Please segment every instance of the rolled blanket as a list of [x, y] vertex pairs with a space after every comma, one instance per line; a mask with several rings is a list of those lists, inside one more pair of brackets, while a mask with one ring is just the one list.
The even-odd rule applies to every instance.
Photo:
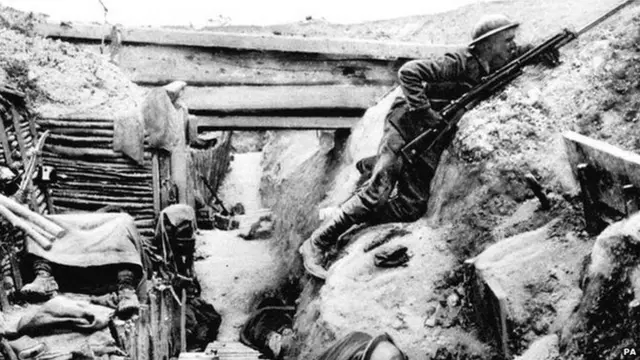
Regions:
[[89, 303], [85, 301], [72, 299], [62, 296], [57, 296], [21, 318], [17, 328], [19, 334], [36, 336], [40, 336], [49, 333], [72, 332], [72, 331], [87, 332], [92, 332], [103, 329], [107, 326], [113, 311]]

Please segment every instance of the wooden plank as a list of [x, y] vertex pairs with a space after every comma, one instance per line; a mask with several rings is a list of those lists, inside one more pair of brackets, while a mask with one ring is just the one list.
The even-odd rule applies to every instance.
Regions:
[[152, 289], [149, 293], [149, 326], [150, 332], [149, 336], [150, 344], [150, 348], [149, 357], [153, 360], [162, 359], [162, 355], [159, 351], [160, 347], [159, 340], [159, 325], [161, 320], [159, 310], [159, 301], [156, 294], [156, 290]]
[[242, 359], [251, 360], [257, 360], [263, 357], [260, 352], [245, 345], [239, 342], [231, 341], [215, 341], [208, 345], [204, 352], [206, 354], [210, 354], [215, 353], [219, 356], [220, 360]]
[[181, 295], [180, 319], [180, 352], [186, 352], [187, 348], [186, 333], [186, 317], [187, 299], [186, 288], [182, 288]]
[[3, 150], [4, 155], [5, 163], [8, 167], [12, 162], [11, 155], [11, 150], [10, 148], [8, 139], [6, 129], [4, 125], [4, 121], [0, 118], [0, 140]]
[[[228, 49], [203, 50], [202, 48], [152, 45], [129, 45], [121, 48], [118, 66], [125, 70], [131, 80], [142, 85], [163, 85], [177, 79], [184, 81], [189, 85], [200, 86], [245, 85], [285, 85], [372, 84], [393, 85], [396, 79], [396, 72], [401, 63], [384, 60], [351, 58], [347, 56], [319, 54], [298, 54], [263, 51]], [[86, 44], [81, 47], [100, 55], [100, 45]]]
[[149, 307], [146, 303], [140, 306], [140, 311], [139, 318], [136, 324], [136, 332], [132, 335], [136, 337], [136, 348], [131, 350], [130, 355], [133, 351], [136, 355], [131, 357], [135, 360], [149, 360], [149, 340], [150, 336], [149, 325]]
[[3, 312], [9, 312], [10, 308], [10, 304], [7, 293], [4, 287], [5, 286], [0, 286], [0, 307]]
[[209, 130], [240, 130], [263, 129], [331, 129], [350, 128], [361, 118], [355, 117], [305, 117], [283, 116], [281, 117], [273, 116], [198, 116], [189, 120], [198, 132]]
[[625, 186], [632, 185], [636, 188], [640, 188], [640, 155], [619, 148], [601, 141], [595, 140], [573, 132], [567, 132], [563, 135], [569, 160], [574, 173], [579, 179], [578, 165], [584, 163], [590, 166], [589, 185], [593, 187], [590, 196], [595, 197], [595, 200], [624, 215], [628, 215], [629, 206]]
[[[24, 135], [21, 130], [22, 128], [21, 120], [22, 118], [19, 114], [15, 107], [11, 107], [11, 116], [13, 121], [14, 129], [16, 129], [15, 134], [19, 146], [19, 150], [21, 155], [21, 161], [23, 164], [23, 170], [26, 171], [27, 164], [29, 161], [27, 154], [27, 146]], [[32, 210], [37, 212], [39, 209], [35, 196], [33, 189], [34, 188], [31, 183], [27, 183], [27, 187], [26, 189], [29, 199]], [[32, 155], [37, 157], [37, 154]], [[32, 174], [27, 176], [32, 177]], [[33, 179], [29, 179], [30, 182]]]
[[[18, 142], [19, 151], [21, 155], [21, 160], [24, 164], [27, 160], [26, 151], [27, 151], [24, 137], [22, 131], [15, 131], [15, 135]], [[11, 115], [14, 127], [15, 130], [22, 129], [20, 122], [20, 117], [18, 113], [14, 107], [11, 107]]]
[[[435, 53], [440, 54], [465, 45], [443, 45], [412, 42], [398, 42], [344, 38], [330, 38], [294, 36], [281, 36], [270, 34], [245, 34], [218, 32], [170, 29], [134, 28], [122, 28], [122, 44], [132, 44], [130, 43], [223, 48], [246, 49], [287, 52], [336, 54], [376, 59], [417, 58], [431, 57]], [[69, 40], [84, 41], [100, 41], [108, 35], [112, 29], [111, 25], [76, 24], [64, 26], [50, 23], [35, 24], [34, 31], [44, 36]]]
[[372, 106], [390, 90], [389, 86], [320, 85], [319, 85], [317, 86], [240, 86], [218, 87], [189, 87], [185, 88], [182, 99], [190, 110], [209, 110], [226, 111], [259, 110], [312, 109], [366, 109]]
[[14, 281], [14, 285], [16, 290], [19, 291], [23, 286], [24, 285], [20, 270], [20, 267], [18, 263], [17, 257], [13, 250], [13, 248], [10, 252], [9, 260], [11, 268]]

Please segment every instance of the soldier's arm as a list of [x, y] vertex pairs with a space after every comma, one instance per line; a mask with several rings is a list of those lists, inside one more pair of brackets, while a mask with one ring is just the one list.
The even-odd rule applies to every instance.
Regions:
[[398, 76], [401, 88], [409, 104], [411, 109], [429, 109], [430, 105], [429, 100], [424, 90], [426, 85], [433, 82], [454, 81], [460, 77], [464, 70], [465, 65], [465, 61], [464, 57], [454, 54], [448, 54], [441, 58], [436, 60], [414, 60], [406, 63], [399, 69]]
[[[560, 63], [560, 55], [558, 50], [553, 47], [550, 51], [543, 53], [536, 57], [533, 61], [534, 64], [542, 64], [548, 67], [554, 67]], [[524, 54], [535, 47], [533, 44], [527, 44], [522, 46], [518, 46], [514, 59]]]

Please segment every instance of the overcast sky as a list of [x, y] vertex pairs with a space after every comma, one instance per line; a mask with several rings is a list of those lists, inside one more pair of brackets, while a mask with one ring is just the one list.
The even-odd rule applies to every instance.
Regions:
[[372, 0], [186, 0], [6, 0], [0, 0], [1, 4], [22, 10], [43, 12], [50, 15], [53, 20], [90, 21], [104, 22], [104, 11], [100, 1], [108, 8], [107, 21], [112, 24], [135, 25], [190, 25], [197, 27], [223, 22], [234, 25], [264, 25], [302, 21], [308, 16], [337, 23], [350, 23], [440, 12], [449, 10], [467, 4], [484, 0], [388, 0], [384, 2]]

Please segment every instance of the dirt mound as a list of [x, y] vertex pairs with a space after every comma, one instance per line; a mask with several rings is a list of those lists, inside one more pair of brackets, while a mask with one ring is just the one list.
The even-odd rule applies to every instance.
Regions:
[[43, 20], [42, 15], [26, 14], [3, 7], [0, 10], [0, 21], [3, 28], [0, 32], [0, 66], [4, 71], [1, 78], [26, 92], [33, 108], [38, 111], [53, 115], [64, 113], [102, 113], [107, 116], [110, 112], [126, 111], [140, 102], [142, 97], [142, 91], [126, 77], [120, 69], [108, 62], [106, 57], [85, 51], [72, 44], [30, 35], [33, 24]]
[[430, 14], [344, 25], [328, 23], [322, 20], [312, 19], [297, 23], [268, 26], [227, 26], [206, 28], [209, 30], [227, 32], [268, 33], [286, 36], [317, 36], [405, 41], [439, 44], [448, 44], [465, 43], [469, 41], [471, 28], [484, 14], [502, 13], [521, 23], [523, 40], [530, 41], [546, 37], [566, 27], [572, 28], [585, 25], [585, 22], [595, 18], [620, 2], [616, 0], [571, 0], [559, 2], [552, 0], [533, 1], [523, 0], [507, 0], [505, 1], [483, 1], [443, 13]]

